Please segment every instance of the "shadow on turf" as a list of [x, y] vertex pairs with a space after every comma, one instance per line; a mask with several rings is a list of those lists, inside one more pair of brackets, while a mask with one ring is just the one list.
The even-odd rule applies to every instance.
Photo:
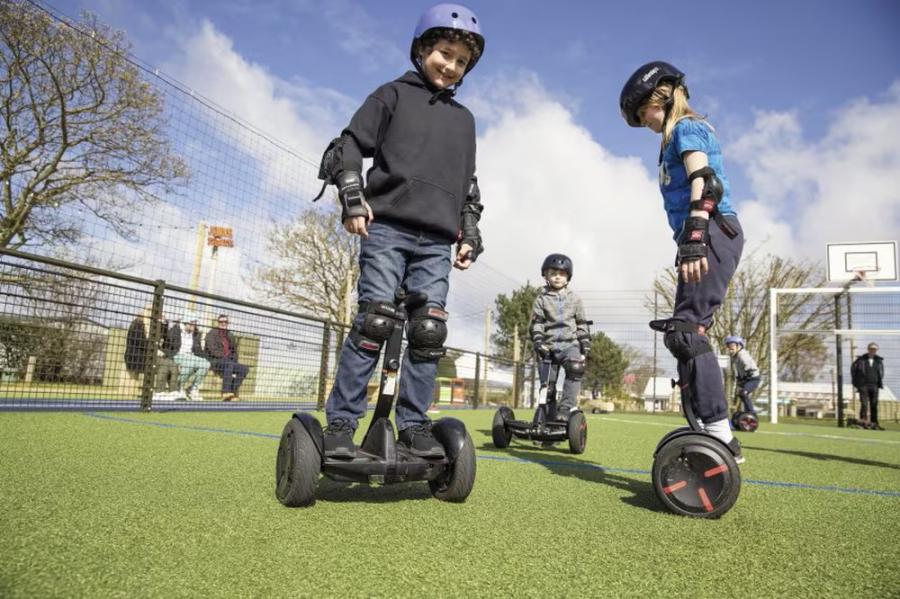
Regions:
[[[514, 443], [502, 451], [513, 458], [524, 460], [545, 467], [555, 475], [578, 478], [587, 482], [602, 484], [627, 491], [632, 496], [622, 498], [623, 503], [655, 512], [668, 513], [658, 502], [651, 483], [622, 476], [610, 472], [595, 464], [572, 457], [565, 443], [542, 449], [531, 449]], [[492, 443], [483, 443], [479, 450], [498, 451]], [[490, 430], [482, 432], [490, 434]]]
[[334, 481], [326, 477], [321, 477], [316, 493], [316, 501], [340, 503], [394, 503], [401, 501], [433, 500], [428, 484], [424, 482], [413, 482], [393, 484], [380, 486], [376, 485], [371, 486], [359, 483], [344, 483]]
[[870, 466], [900, 470], [900, 465], [853, 457], [794, 450], [778, 449], [758, 447], [743, 444], [742, 448], [757, 451], [764, 451], [787, 454], [796, 456], [825, 461], [840, 461], [863, 466]]

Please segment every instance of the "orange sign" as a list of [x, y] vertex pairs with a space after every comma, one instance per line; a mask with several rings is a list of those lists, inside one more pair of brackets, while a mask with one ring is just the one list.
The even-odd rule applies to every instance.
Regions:
[[207, 242], [210, 247], [234, 247], [233, 234], [233, 230], [229, 227], [210, 226], [208, 230], [208, 237]]

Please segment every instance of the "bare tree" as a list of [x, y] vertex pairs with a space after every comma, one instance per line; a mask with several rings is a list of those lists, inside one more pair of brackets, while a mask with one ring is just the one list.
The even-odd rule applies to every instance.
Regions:
[[[745, 256], [731, 282], [728, 292], [716, 314], [709, 335], [716, 342], [734, 333], [748, 340], [749, 349], [764, 375], [770, 373], [768, 294], [770, 288], [820, 287], [825, 284], [825, 275], [814, 264], [768, 255], [761, 258], [754, 253]], [[821, 335], [794, 333], [779, 338], [779, 376], [787, 380], [797, 377], [808, 377], [825, 366], [828, 353]], [[792, 331], [821, 331], [829, 328], [833, 320], [833, 309], [830, 297], [818, 295], [788, 295], [779, 305], [777, 320], [779, 328], [789, 322]], [[655, 281], [654, 287], [664, 311], [672, 312], [677, 279], [675, 272], [670, 270]], [[653, 297], [647, 299], [647, 308], [653, 309]]]
[[357, 258], [359, 238], [346, 232], [341, 225], [339, 213], [335, 210], [324, 212], [309, 209], [297, 217], [293, 222], [274, 226], [268, 241], [268, 254], [276, 259], [277, 263], [257, 270], [253, 287], [280, 305], [339, 322], [344, 322], [347, 308], [354, 306], [356, 285], [359, 275]]
[[98, 21], [96, 17], [85, 13], [77, 24], [65, 24], [22, 0], [5, 0], [0, 3], [0, 155], [0, 198], [0, 248], [19, 248], [27, 245], [72, 243], [83, 236], [85, 214], [101, 220], [123, 237], [132, 235], [139, 204], [157, 201], [187, 177], [187, 167], [172, 151], [164, 132], [162, 94], [141, 78], [139, 70], [126, 58], [130, 47], [122, 33]]

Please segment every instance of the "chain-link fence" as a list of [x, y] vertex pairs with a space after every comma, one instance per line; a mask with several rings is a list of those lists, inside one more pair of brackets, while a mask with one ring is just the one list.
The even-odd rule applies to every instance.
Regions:
[[[880, 421], [896, 421], [900, 416], [900, 403], [896, 394], [900, 388], [900, 370], [892, 366], [893, 358], [900, 353], [900, 287], [850, 287], [841, 288], [803, 289], [772, 289], [770, 300], [776, 309], [770, 314], [774, 334], [770, 348], [772, 356], [772, 384], [763, 391], [779, 414], [841, 421], [862, 416], [858, 386], [869, 384], [879, 388], [878, 412]], [[877, 346], [876, 355], [883, 359], [883, 374], [870, 380], [854, 379], [851, 367], [857, 358], [864, 357], [870, 344]]]

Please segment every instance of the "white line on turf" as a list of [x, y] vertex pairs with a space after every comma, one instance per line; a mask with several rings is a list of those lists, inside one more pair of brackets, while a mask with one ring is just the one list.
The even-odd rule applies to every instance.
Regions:
[[[900, 441], [883, 439], [874, 439], [847, 437], [837, 435], [819, 434], [796, 432], [770, 431], [758, 430], [752, 434], [809, 437], [825, 439], [867, 443], [900, 444]], [[668, 423], [638, 421], [616, 418], [612, 418], [605, 416], [598, 416], [597, 418], [605, 421], [644, 425], [647, 426], [655, 426], [671, 428], [674, 424]]]

